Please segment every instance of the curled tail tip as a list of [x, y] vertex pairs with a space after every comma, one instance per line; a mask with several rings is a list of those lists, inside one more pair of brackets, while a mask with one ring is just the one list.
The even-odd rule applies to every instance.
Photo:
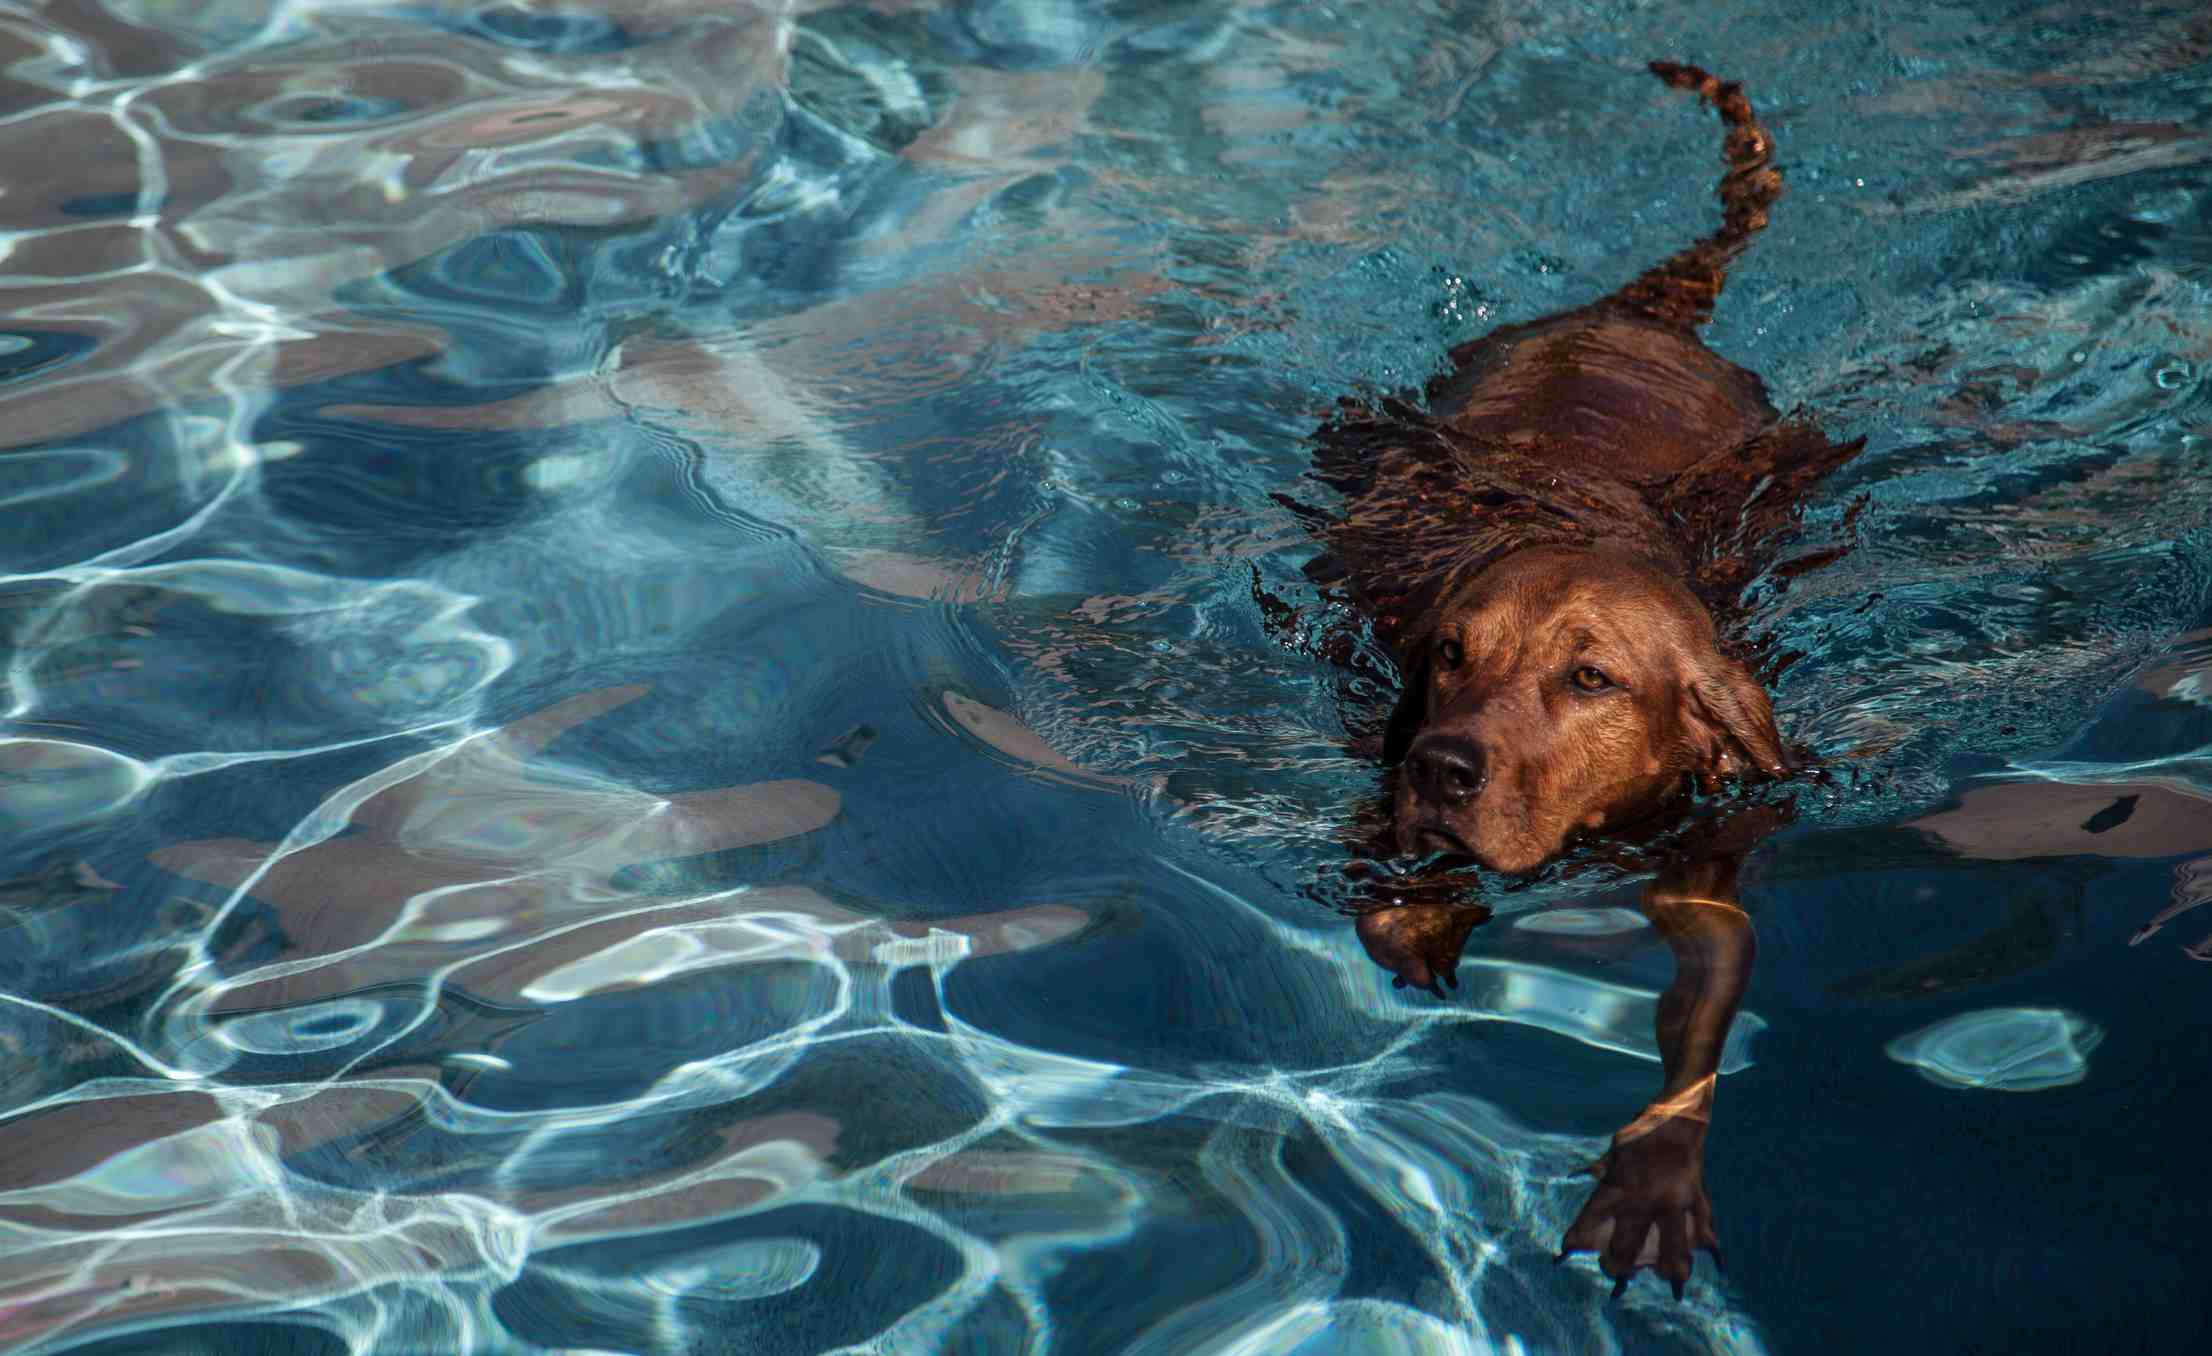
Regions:
[[1670, 86], [1679, 89], [1694, 91], [1704, 98], [1717, 100], [1718, 93], [1725, 85], [1716, 77], [1696, 65], [1660, 60], [1655, 60], [1646, 64], [1651, 73]]
[[1740, 83], [1722, 81], [1698, 66], [1667, 61], [1648, 62], [1650, 72], [1672, 87], [1692, 92], [1716, 109], [1726, 130], [1721, 155], [1728, 168], [1718, 188], [1723, 207], [1723, 227], [1647, 271], [1616, 294], [1620, 300], [1655, 317], [1690, 326], [1705, 323], [1724, 284], [1729, 265], [1767, 223], [1769, 211], [1782, 192], [1782, 178], [1773, 164], [1773, 139], [1758, 119]]
[[[1658, 60], [1647, 63], [1652, 73], [1672, 87], [1692, 91], [1716, 109], [1728, 131], [1722, 153], [1732, 168], [1737, 192], [1764, 196], [1769, 204], [1779, 188], [1779, 177], [1768, 172], [1773, 150], [1772, 138], [1758, 118], [1739, 82], [1723, 81], [1696, 65]], [[1724, 196], [1728, 196], [1728, 186], [1724, 185]], [[1744, 182], [1755, 178], [1756, 184]]]
[[1695, 92], [1702, 100], [1713, 105], [1726, 123], [1737, 126], [1756, 125], [1756, 116], [1739, 82], [1723, 81], [1697, 65], [1658, 60], [1646, 64], [1652, 73], [1671, 87]]

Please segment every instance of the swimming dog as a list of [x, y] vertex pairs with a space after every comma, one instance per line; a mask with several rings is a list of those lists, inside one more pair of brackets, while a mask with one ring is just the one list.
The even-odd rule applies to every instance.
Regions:
[[[1830, 442], [1810, 421], [1778, 412], [1757, 375], [1715, 354], [1698, 338], [1733, 264], [1765, 224], [1782, 188], [1771, 137], [1740, 88], [1692, 66], [1655, 61], [1652, 73], [1716, 108], [1724, 126], [1721, 226], [1595, 303], [1490, 333], [1450, 351], [1450, 369], [1427, 385], [1425, 408], [1409, 401], [1345, 402], [1317, 439], [1314, 476], [1343, 496], [1338, 513], [1302, 509], [1324, 547], [1306, 573], [1369, 620], [1403, 680], [1379, 747], [1392, 771], [1390, 847], [1512, 874], [1555, 860], [1574, 839], [1639, 831], [1727, 781], [1783, 779], [1794, 766], [1742, 634], [1744, 590], [1762, 572], [1810, 568], [1814, 555], [1777, 566], [1772, 558], [1806, 491], [1862, 445]], [[1594, 1250], [1617, 1288], [1648, 1264], [1682, 1292], [1695, 1246], [1719, 1251], [1702, 1182], [1702, 1149], [1720, 1048], [1751, 969], [1751, 930], [1733, 898], [1742, 853], [1776, 819], [1752, 813], [1675, 852], [1644, 892], [1644, 911], [1677, 953], [1677, 973], [1658, 1010], [1664, 1087], [1594, 1166], [1602, 1182], [1566, 1236], [1566, 1251]], [[1359, 917], [1360, 939], [1401, 981], [1442, 991], [1480, 909], [1399, 899]]]

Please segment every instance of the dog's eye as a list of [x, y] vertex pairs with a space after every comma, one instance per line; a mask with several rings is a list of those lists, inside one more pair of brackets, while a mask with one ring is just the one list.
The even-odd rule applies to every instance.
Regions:
[[1442, 639], [1436, 646], [1436, 656], [1439, 663], [1446, 668], [1456, 668], [1464, 661], [1464, 649], [1460, 642], [1450, 639]]
[[1570, 676], [1575, 687], [1584, 692], [1599, 692], [1614, 686], [1610, 678], [1601, 670], [1593, 666], [1584, 665], [1575, 669]]

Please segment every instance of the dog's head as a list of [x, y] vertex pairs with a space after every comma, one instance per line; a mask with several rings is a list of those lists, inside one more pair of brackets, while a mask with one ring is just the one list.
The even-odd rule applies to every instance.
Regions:
[[1602, 550], [1546, 547], [1519, 551], [1490, 566], [1407, 627], [1401, 646], [1407, 686], [1385, 736], [1384, 760], [1398, 765], [1393, 805], [1400, 850], [1462, 853], [1497, 871], [1528, 872], [1559, 853], [1572, 833], [1621, 825], [1646, 816], [1677, 795], [1687, 776], [1783, 775], [1789, 767], [1766, 692], [1744, 667], [1721, 653], [1709, 613], [1679, 582], [1635, 557]]

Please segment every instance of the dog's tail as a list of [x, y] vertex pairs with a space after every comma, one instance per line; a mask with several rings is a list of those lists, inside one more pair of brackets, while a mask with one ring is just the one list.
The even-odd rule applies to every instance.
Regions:
[[1655, 60], [1648, 68], [1669, 86], [1694, 92], [1717, 109], [1726, 128], [1722, 153], [1728, 169], [1717, 189], [1725, 210], [1722, 227], [1647, 271], [1618, 291], [1613, 300], [1663, 321], [1692, 328], [1708, 321], [1729, 267], [1767, 222], [1769, 210], [1782, 191], [1781, 175], [1772, 165], [1773, 141], [1737, 82], [1723, 82], [1698, 67]]

